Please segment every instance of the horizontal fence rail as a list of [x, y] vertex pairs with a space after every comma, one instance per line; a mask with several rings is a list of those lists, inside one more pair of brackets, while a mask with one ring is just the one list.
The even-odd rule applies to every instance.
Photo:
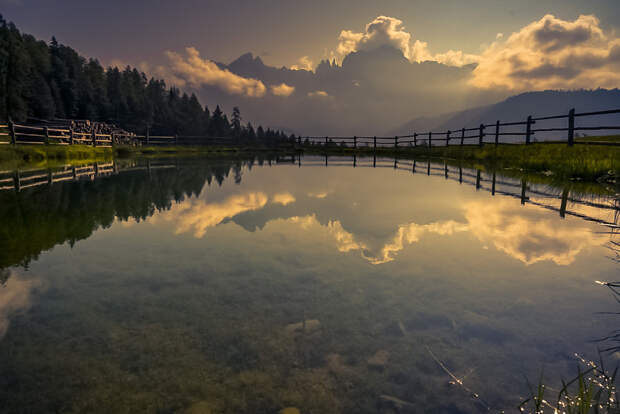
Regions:
[[[404, 149], [409, 148], [458, 145], [462, 146], [469, 145], [502, 144], [567, 143], [570, 147], [576, 144], [585, 145], [601, 145], [620, 146], [620, 139], [616, 141], [602, 140], [579, 140], [577, 136], [579, 131], [598, 132], [620, 131], [620, 120], [616, 126], [611, 123], [591, 125], [581, 121], [589, 118], [620, 114], [620, 109], [578, 113], [572, 108], [567, 114], [537, 117], [529, 116], [524, 121], [503, 122], [498, 120], [493, 123], [481, 124], [477, 126], [445, 131], [414, 132], [408, 135], [385, 136], [300, 136], [293, 139], [276, 140], [267, 144], [273, 146], [280, 145], [299, 146], [302, 150], [305, 146], [344, 147], [357, 149], [382, 148]], [[177, 135], [151, 135], [148, 127], [143, 135], [124, 133], [115, 133], [105, 134], [79, 131], [69, 128], [23, 125], [10, 122], [6, 124], [0, 124], [0, 144], [31, 144], [40, 145], [47, 144], [70, 145], [74, 144], [110, 147], [116, 144], [147, 145], [221, 145], [234, 146], [264, 144], [262, 140], [252, 140], [235, 137], [224, 137]], [[550, 139], [541, 142], [536, 135], [545, 137]], [[577, 119], [584, 124], [577, 126]]]
[[[535, 142], [542, 143], [535, 138], [536, 133], [562, 133], [565, 137], [557, 136], [543, 143], [566, 143], [570, 146], [577, 144], [619, 146], [620, 142], [577, 140], [576, 131], [620, 131], [620, 125], [592, 125], [576, 126], [576, 118], [620, 114], [620, 109], [607, 110], [603, 111], [578, 113], [572, 108], [567, 114], [539, 117], [528, 116], [526, 120], [513, 122], [502, 122], [498, 119], [495, 123], [481, 124], [476, 127], [462, 128], [458, 130], [419, 132], [414, 132], [409, 135], [399, 135], [390, 137], [382, 136], [364, 136], [342, 137], [316, 136], [297, 137], [297, 145], [342, 146], [357, 148], [382, 148], [391, 147], [395, 148], [444, 146], [455, 145], [477, 145], [481, 146], [485, 144], [531, 144]], [[555, 126], [545, 125], [545, 121], [556, 121], [565, 120], [565, 126]], [[512, 137], [510, 141], [501, 138]]]
[[[319, 167], [388, 168], [412, 173], [438, 177], [475, 187], [476, 191], [488, 191], [492, 196], [500, 195], [517, 199], [524, 205], [531, 204], [559, 214], [563, 218], [569, 216], [611, 227], [618, 226], [617, 219], [620, 215], [620, 202], [612, 197], [584, 197], [579, 194], [573, 194], [567, 189], [554, 191], [542, 185], [528, 183], [525, 179], [517, 179], [457, 166], [432, 162], [428, 160], [405, 160], [370, 157], [337, 157], [325, 155], [324, 158], [314, 157], [307, 159], [298, 154], [266, 160], [269, 166], [274, 165], [292, 164], [300, 167]], [[146, 160], [146, 164], [136, 164], [120, 165], [114, 162], [89, 164], [81, 166], [66, 166], [56, 169], [27, 169], [0, 171], [0, 190], [24, 191], [26, 189], [68, 181], [91, 180], [101, 177], [134, 171], [145, 171], [150, 175], [152, 170], [183, 168], [178, 165], [165, 160]], [[598, 217], [592, 216], [593, 211], [588, 214], [568, 208], [572, 206], [595, 209]]]

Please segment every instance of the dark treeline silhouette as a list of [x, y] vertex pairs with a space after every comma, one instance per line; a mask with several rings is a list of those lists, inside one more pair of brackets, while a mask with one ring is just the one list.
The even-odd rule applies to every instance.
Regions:
[[30, 118], [45, 119], [86, 119], [95, 121], [113, 123], [129, 131], [143, 133], [148, 126], [152, 134], [224, 137], [234, 137], [247, 140], [275, 141], [290, 138], [282, 132], [260, 127], [255, 129], [251, 123], [243, 124], [239, 108], [235, 107], [229, 119], [218, 106], [211, 113], [207, 107], [203, 107], [194, 94], [190, 96], [174, 87], [168, 87], [163, 80], [147, 78], [145, 74], [128, 66], [122, 70], [115, 67], [104, 68], [96, 59], [87, 59], [81, 56], [72, 48], [59, 44], [54, 37], [49, 44], [30, 35], [21, 33], [13, 23], [7, 22], [0, 14], [0, 118], [22, 122]]
[[[3, 224], [0, 228], [0, 271], [11, 266], [28, 266], [31, 261], [37, 259], [40, 253], [66, 242], [72, 245], [88, 237], [99, 228], [108, 228], [116, 219], [124, 221], [131, 219], [140, 221], [152, 216], [155, 212], [167, 210], [175, 203], [199, 194], [206, 183], [220, 185], [232, 172], [235, 182], [241, 182], [243, 166], [252, 167], [255, 159], [221, 159], [182, 164], [177, 168], [143, 170], [120, 171], [118, 175], [99, 178], [93, 181], [86, 180], [53, 184], [51, 188], [39, 187], [20, 192], [10, 191], [0, 192], [0, 220]], [[255, 161], [260, 165], [265, 161], [262, 157]], [[2, 272], [0, 272], [0, 287], [2, 283]]]

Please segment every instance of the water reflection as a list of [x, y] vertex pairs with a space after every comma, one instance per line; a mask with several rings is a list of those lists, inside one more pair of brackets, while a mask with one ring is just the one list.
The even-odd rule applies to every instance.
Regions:
[[592, 280], [614, 280], [616, 263], [603, 259], [612, 236], [599, 223], [616, 223], [614, 197], [603, 187], [588, 192], [524, 182], [519, 176], [488, 173], [442, 164], [409, 165], [407, 161], [381, 160], [330, 160], [328, 169], [320, 159], [289, 160], [248, 159], [136, 162], [114, 165], [112, 174], [0, 191], [0, 322], [6, 331], [0, 345], [0, 400], [9, 402], [5, 411], [117, 412], [183, 412], [201, 410], [214, 413], [274, 413], [293, 406], [302, 412], [339, 413], [477, 412], [485, 409], [460, 389], [450, 389], [450, 377], [437, 361], [470, 389], [480, 393], [494, 410], [515, 408], [524, 392], [523, 375], [534, 378], [544, 364], [546, 373], [562, 373], [573, 367], [573, 353], [590, 351], [590, 341], [615, 328], [614, 323], [597, 317], [588, 310], [600, 308], [602, 297]]
[[574, 262], [577, 255], [586, 248], [604, 245], [610, 238], [606, 235], [594, 233], [589, 225], [560, 222], [545, 210], [538, 207], [524, 209], [507, 199], [500, 199], [490, 203], [481, 201], [466, 203], [464, 207], [468, 227], [477, 238], [484, 243], [492, 244], [498, 249], [527, 265], [547, 260], [551, 261], [558, 265], [569, 265]]

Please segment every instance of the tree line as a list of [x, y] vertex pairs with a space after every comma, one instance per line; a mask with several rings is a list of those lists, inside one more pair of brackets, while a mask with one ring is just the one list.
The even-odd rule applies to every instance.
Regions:
[[86, 59], [70, 47], [60, 44], [53, 37], [49, 44], [30, 35], [21, 33], [13, 23], [7, 22], [0, 14], [0, 118], [22, 122], [32, 119], [86, 119], [94, 121], [112, 123], [128, 131], [143, 133], [148, 126], [152, 134], [227, 137], [252, 140], [258, 139], [266, 141], [292, 138], [281, 131], [276, 131], [259, 126], [255, 129], [251, 123], [243, 124], [239, 108], [235, 107], [229, 117], [217, 106], [211, 113], [207, 106], [202, 106], [195, 94], [188, 95], [173, 86], [168, 87], [162, 79], [148, 78], [143, 72], [128, 66], [121, 70], [116, 67], [105, 68], [95, 59]]

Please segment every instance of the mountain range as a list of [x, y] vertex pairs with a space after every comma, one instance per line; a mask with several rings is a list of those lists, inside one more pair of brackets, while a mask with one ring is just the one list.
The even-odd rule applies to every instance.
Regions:
[[268, 93], [260, 98], [229, 94], [213, 86], [204, 85], [195, 91], [201, 99], [211, 105], [221, 103], [227, 111], [234, 106], [241, 106], [245, 120], [259, 119], [270, 126], [300, 135], [386, 135], [407, 134], [415, 130], [439, 129], [459, 129], [465, 126], [493, 122], [497, 119], [506, 120], [521, 120], [530, 115], [553, 114], [567, 112], [571, 107], [587, 110], [620, 106], [620, 91], [613, 90], [576, 91], [572, 92], [548, 91], [526, 93], [510, 97], [508, 91], [482, 90], [468, 84], [476, 64], [459, 67], [451, 66], [432, 61], [410, 62], [399, 49], [384, 45], [374, 49], [349, 53], [339, 65], [334, 61], [323, 60], [313, 71], [269, 66], [259, 57], [248, 53], [228, 64], [217, 63], [219, 67], [243, 77], [260, 80], [268, 87], [285, 84], [295, 89], [289, 96], [277, 96]]

